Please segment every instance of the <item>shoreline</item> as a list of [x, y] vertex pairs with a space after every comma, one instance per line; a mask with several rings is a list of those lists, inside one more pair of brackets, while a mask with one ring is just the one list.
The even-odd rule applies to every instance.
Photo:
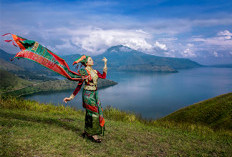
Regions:
[[[35, 84], [30, 85], [19, 89], [8, 91], [0, 94], [4, 96], [10, 95], [18, 97], [23, 97], [31, 95], [40, 93], [58, 92], [71, 90], [75, 90], [76, 86], [77, 86], [77, 82], [66, 80], [57, 80], [53, 81], [48, 81], [42, 82]], [[98, 88], [99, 89], [107, 88], [118, 84], [117, 82], [110, 80], [106, 79], [100, 81]]]

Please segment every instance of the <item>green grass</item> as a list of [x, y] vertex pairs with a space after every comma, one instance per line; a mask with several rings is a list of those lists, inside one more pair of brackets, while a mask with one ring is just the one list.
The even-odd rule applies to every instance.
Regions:
[[[101, 144], [94, 143], [87, 139], [83, 139], [81, 135], [84, 128], [84, 112], [76, 110], [70, 107], [58, 106], [54, 106], [50, 104], [43, 104], [33, 101], [20, 99], [12, 97], [1, 98], [0, 103], [0, 156], [45, 156], [49, 157], [54, 156], [66, 156], [70, 157], [83, 156], [132, 156], [230, 156], [232, 153], [232, 139], [231, 130], [214, 130], [205, 125], [201, 125], [182, 123], [173, 127], [176, 123], [169, 122], [170, 125], [163, 125], [157, 121], [146, 121], [132, 114], [129, 114], [110, 107], [105, 109], [104, 113], [106, 120], [106, 131]], [[194, 127], [189, 130], [189, 125]]]
[[225, 129], [232, 130], [232, 93], [227, 93], [201, 102], [188, 106], [177, 111], [159, 120], [161, 123], [168, 122], [180, 124], [185, 123], [194, 124], [205, 125], [216, 130], [221, 129]]

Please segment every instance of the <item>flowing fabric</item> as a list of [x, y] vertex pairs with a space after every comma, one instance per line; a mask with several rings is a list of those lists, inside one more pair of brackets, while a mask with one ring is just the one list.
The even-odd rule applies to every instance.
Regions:
[[89, 74], [81, 72], [80, 74], [80, 70], [78, 73], [71, 71], [68, 65], [65, 61], [65, 60], [58, 56], [48, 49], [37, 42], [32, 40], [28, 40], [19, 36], [9, 33], [6, 34], [2, 36], [5, 36], [11, 34], [13, 39], [13, 41], [11, 40], [4, 40], [7, 42], [12, 42], [13, 45], [20, 48], [21, 50], [22, 51], [18, 52], [12, 60], [15, 58], [23, 58], [31, 60], [38, 63], [55, 72], [65, 77], [70, 80], [76, 81], [80, 81], [88, 77], [87, 75]]

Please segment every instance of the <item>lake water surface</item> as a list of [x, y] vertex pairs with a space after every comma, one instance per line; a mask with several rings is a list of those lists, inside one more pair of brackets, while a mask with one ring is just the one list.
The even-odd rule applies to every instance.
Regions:
[[[122, 110], [136, 113], [142, 115], [142, 117], [156, 119], [171, 113], [181, 108], [203, 100], [211, 98], [224, 93], [232, 92], [232, 68], [203, 68], [200, 68], [181, 70], [177, 73], [157, 73], [123, 72], [108, 72], [107, 78], [118, 82], [118, 84], [114, 86], [99, 90], [99, 95], [103, 108], [109, 105]], [[30, 95], [25, 98], [45, 103], [62, 104], [75, 107], [78, 109], [82, 109], [81, 91], [72, 101], [66, 104], [62, 102], [64, 97], [68, 97], [72, 94], [73, 90], [69, 91]]]

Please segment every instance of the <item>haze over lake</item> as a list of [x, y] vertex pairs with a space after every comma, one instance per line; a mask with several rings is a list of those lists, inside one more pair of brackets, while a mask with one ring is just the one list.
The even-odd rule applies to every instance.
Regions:
[[[211, 98], [221, 94], [227, 93], [232, 91], [232, 68], [213, 68], [206, 67], [202, 68], [198, 68], [181, 70], [177, 73], [160, 73], [142, 72], [144, 73], [136, 72], [123, 72], [109, 71], [106, 77], [119, 83], [114, 86], [99, 90], [99, 95], [103, 108], [109, 105], [122, 110], [136, 113], [142, 115], [142, 117], [156, 119], [164, 116], [181, 108], [203, 100]], [[63, 104], [67, 106], [72, 106], [78, 109], [82, 109], [81, 90], [78, 94], [72, 101], [66, 104], [62, 102], [64, 97], [69, 97], [75, 89], [75, 86], [74, 89], [69, 91], [37, 94], [25, 97], [28, 99], [35, 100], [41, 102], [57, 104]]]

